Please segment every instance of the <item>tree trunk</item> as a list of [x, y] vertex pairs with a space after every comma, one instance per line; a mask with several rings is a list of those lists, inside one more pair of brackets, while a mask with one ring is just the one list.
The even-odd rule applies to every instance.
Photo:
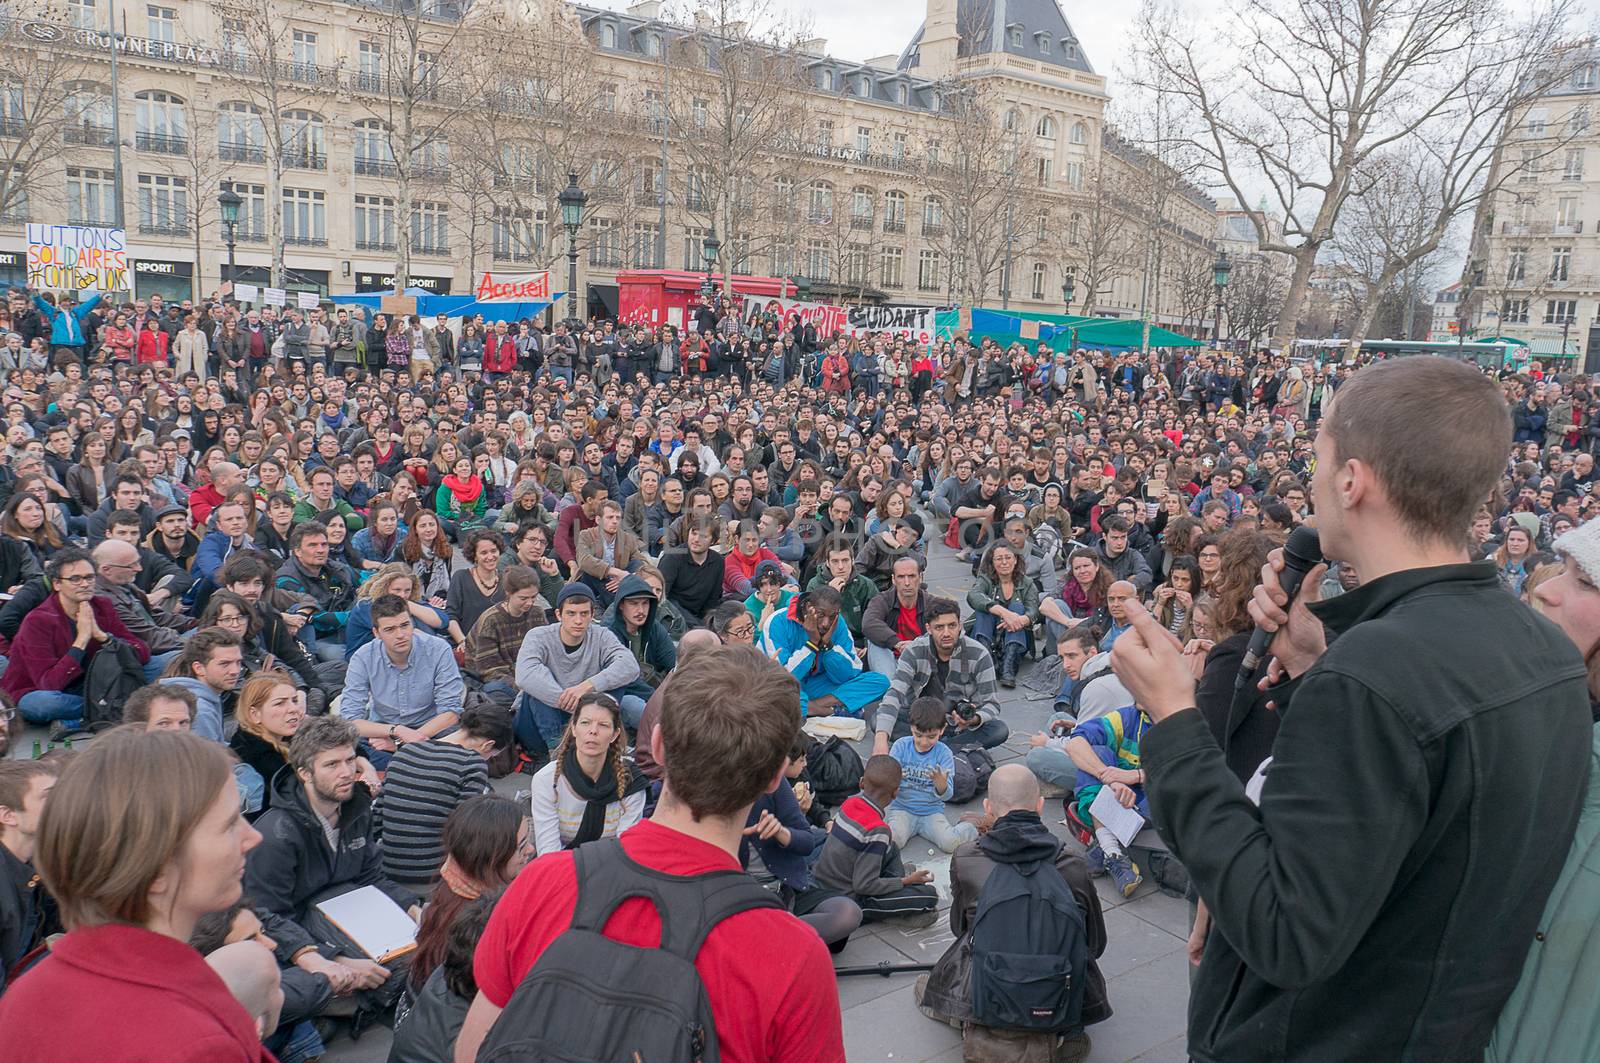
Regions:
[[1376, 294], [1383, 289], [1379, 287], [1369, 287], [1365, 292], [1361, 308], [1355, 317], [1347, 344], [1347, 357], [1353, 360], [1379, 311], [1380, 301]]
[[1310, 280], [1321, 244], [1308, 242], [1295, 249], [1293, 256], [1295, 265], [1283, 306], [1272, 336], [1273, 342], [1285, 351], [1290, 350], [1297, 336], [1298, 321], [1306, 301]]
[[269, 286], [282, 289], [285, 280], [282, 184], [282, 148], [281, 137], [268, 139], [267, 149], [273, 156], [267, 160], [266, 207], [270, 261], [269, 272]]

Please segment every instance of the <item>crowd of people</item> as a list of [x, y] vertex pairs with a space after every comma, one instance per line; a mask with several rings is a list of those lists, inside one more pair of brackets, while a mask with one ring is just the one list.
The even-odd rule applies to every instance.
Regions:
[[[14, 742], [24, 721], [49, 731], [0, 768], [0, 1038], [35, 1060], [77, 1058], [49, 1041], [63, 1019], [117, 1059], [122, 1037], [172, 1047], [172, 1058], [316, 1060], [333, 1031], [395, 1024], [394, 1061], [475, 1059], [478, 1044], [503, 1044], [512, 1021], [590, 1045], [561, 1008], [528, 997], [529, 972], [570, 957], [581, 924], [635, 949], [666, 938], [651, 904], [620, 897], [609, 925], [585, 885], [639, 866], [686, 877], [756, 867], [775, 884], [759, 898], [730, 891], [697, 962], [726, 1059], [843, 1059], [830, 959], [865, 922], [931, 925], [940, 885], [900, 855], [913, 836], [951, 853], [953, 950], [917, 988], [925, 1012], [966, 1029], [971, 1058], [1022, 1058], [1030, 1031], [992, 1020], [995, 994], [980, 993], [995, 932], [978, 898], [997, 875], [1045, 876], [1066, 910], [1073, 1001], [1044, 1037], [1046, 1059], [1080, 1059], [1112, 1004], [1095, 963], [1107, 936], [1092, 876], [1130, 897], [1150, 874], [1119, 822], [1155, 825], [1194, 877], [1191, 952], [1203, 971], [1293, 945], [1242, 940], [1240, 926], [1262, 913], [1213, 896], [1221, 847], [1204, 856], [1153, 778], [1149, 750], [1174, 708], [1198, 707], [1192, 742], [1221, 749], [1220, 770], [1270, 811], [1284, 690], [1234, 682], [1286, 535], [1346, 501], [1322, 480], [1346, 460], [1317, 433], [1336, 397], [1378, 371], [1214, 350], [1063, 352], [958, 336], [925, 345], [889, 333], [834, 337], [707, 299], [689, 327], [453, 320], [141, 299], [115, 306], [11, 289], [0, 317], [6, 440], [0, 468], [0, 708]], [[1503, 595], [1500, 624], [1532, 624], [1519, 599], [1552, 616], [1588, 660], [1596, 653], [1595, 441], [1600, 415], [1587, 375], [1534, 369], [1482, 378], [1514, 436], [1449, 541]], [[325, 901], [370, 886], [417, 922], [417, 949], [380, 963], [323, 913]], [[1454, 519], [1421, 457], [1367, 485], [1434, 530]], [[1116, 666], [1133, 645], [1171, 652], [1189, 681], [1187, 705], [1148, 704], [1149, 678]], [[1388, 568], [1332, 551], [1314, 593], [1355, 603]], [[1534, 1058], [1555, 1021], [1546, 1002], [1519, 996], [1524, 1018], [1495, 1041], [1505, 1059]], [[1053, 705], [1044, 731], [1014, 736], [1006, 705], [1020, 684]], [[1228, 1040], [1218, 1029], [1191, 1042], [1198, 1058], [1282, 1058], [1283, 1048]], [[971, 569], [961, 595], [937, 594], [925, 580], [930, 553], [947, 549]], [[867, 757], [801, 730], [805, 720], [859, 724]], [[1412, 795], [1388, 763], [1323, 765]], [[1524, 667], [1554, 682], [1579, 656], [1565, 644]], [[1495, 1009], [1509, 992], [1525, 948], [1500, 954]], [[1424, 403], [1394, 411], [1369, 387], [1361, 402], [1401, 420], [1430, 418]], [[1058, 797], [1076, 844], [1052, 836], [1041, 810]], [[1565, 855], [1565, 840], [1532, 877], [1541, 901]], [[526, 801], [495, 795], [490, 779], [525, 775]], [[1546, 822], [1573, 828], [1578, 808], [1545, 803]], [[1319, 977], [1282, 959], [1280, 985]], [[1197, 992], [1213, 1023], [1235, 1004]], [[990, 751], [1007, 744], [1026, 756], [996, 768]], [[947, 813], [986, 789], [983, 812]], [[135, 1028], [93, 1021], [114, 1006]], [[1383, 445], [1417, 450], [1398, 429]]]

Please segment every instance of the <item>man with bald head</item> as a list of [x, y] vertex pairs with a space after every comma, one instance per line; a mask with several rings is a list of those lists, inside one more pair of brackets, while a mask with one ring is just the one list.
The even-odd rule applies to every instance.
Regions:
[[176, 620], [158, 606], [153, 605], [136, 583], [143, 566], [139, 549], [120, 539], [108, 538], [92, 551], [96, 574], [96, 593], [105, 596], [113, 602], [118, 616], [134, 636], [144, 641], [150, 649], [151, 659], [145, 671], [151, 682], [183, 648], [180, 630], [195, 623], [192, 619]]
[[[914, 991], [920, 1008], [931, 1017], [959, 1026], [967, 1023], [966, 1042], [970, 1052], [978, 1041], [993, 1052], [977, 1058], [1033, 1058], [1034, 1039], [1041, 1039], [1039, 1059], [1078, 1060], [1088, 1055], [1089, 1039], [1082, 1028], [1110, 1017], [1105, 981], [1095, 962], [1105, 949], [1106, 932], [1099, 898], [1091, 882], [1088, 866], [1076, 846], [1067, 845], [1050, 833], [1040, 817], [1044, 803], [1036, 777], [1019, 762], [998, 767], [990, 778], [983, 811], [994, 823], [984, 835], [959, 847], [952, 856], [950, 926], [956, 939], [929, 974], [919, 978]], [[997, 864], [1011, 864], [1023, 875], [1058, 875], [1077, 903], [1084, 920], [1084, 942], [1088, 957], [1083, 975], [1084, 989], [1079, 1025], [1063, 1033], [1043, 1034], [987, 1028], [974, 1025], [970, 996], [972, 947], [968, 938], [983, 889]], [[1015, 951], [1026, 954], [1035, 951], [1030, 943], [1019, 942]]]
[[1109, 630], [1102, 635], [1098, 648], [1102, 652], [1109, 652], [1117, 638], [1130, 627], [1126, 609], [1127, 603], [1138, 600], [1139, 590], [1133, 582], [1125, 580], [1117, 580], [1108, 587], [1106, 594], [1106, 608], [1112, 622]]
[[674, 669], [660, 683], [647, 701], [637, 727], [637, 740], [635, 744], [635, 764], [639, 770], [653, 781], [660, 781], [662, 766], [656, 763], [650, 753], [651, 735], [660, 721], [664, 692], [672, 677], [687, 661], [700, 652], [718, 649], [722, 646], [721, 638], [711, 628], [690, 628], [677, 643], [677, 659]]
[[212, 512], [225, 498], [229, 491], [245, 483], [244, 473], [238, 465], [228, 461], [215, 461], [209, 467], [211, 482], [191, 492], [188, 503], [192, 522], [195, 528], [205, 528]]

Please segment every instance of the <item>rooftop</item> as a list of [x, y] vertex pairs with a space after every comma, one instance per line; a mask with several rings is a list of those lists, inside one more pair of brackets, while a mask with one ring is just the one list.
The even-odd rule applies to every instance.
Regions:
[[[1056, 0], [958, 0], [956, 18], [960, 41], [958, 54], [963, 57], [1002, 52], [1047, 64], [1091, 74], [1095, 72]], [[926, 26], [918, 29], [898, 61], [901, 69], [914, 69], [919, 64], [919, 47]]]

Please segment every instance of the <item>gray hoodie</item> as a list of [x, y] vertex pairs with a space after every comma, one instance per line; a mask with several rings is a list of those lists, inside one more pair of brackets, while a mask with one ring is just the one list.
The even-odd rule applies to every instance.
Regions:
[[639, 664], [628, 648], [597, 619], [587, 629], [582, 644], [572, 653], [561, 643], [559, 623], [535, 627], [526, 634], [518, 654], [515, 675], [517, 686], [532, 697], [554, 707], [564, 689], [590, 680], [597, 690], [610, 692], [635, 681], [640, 675]]

